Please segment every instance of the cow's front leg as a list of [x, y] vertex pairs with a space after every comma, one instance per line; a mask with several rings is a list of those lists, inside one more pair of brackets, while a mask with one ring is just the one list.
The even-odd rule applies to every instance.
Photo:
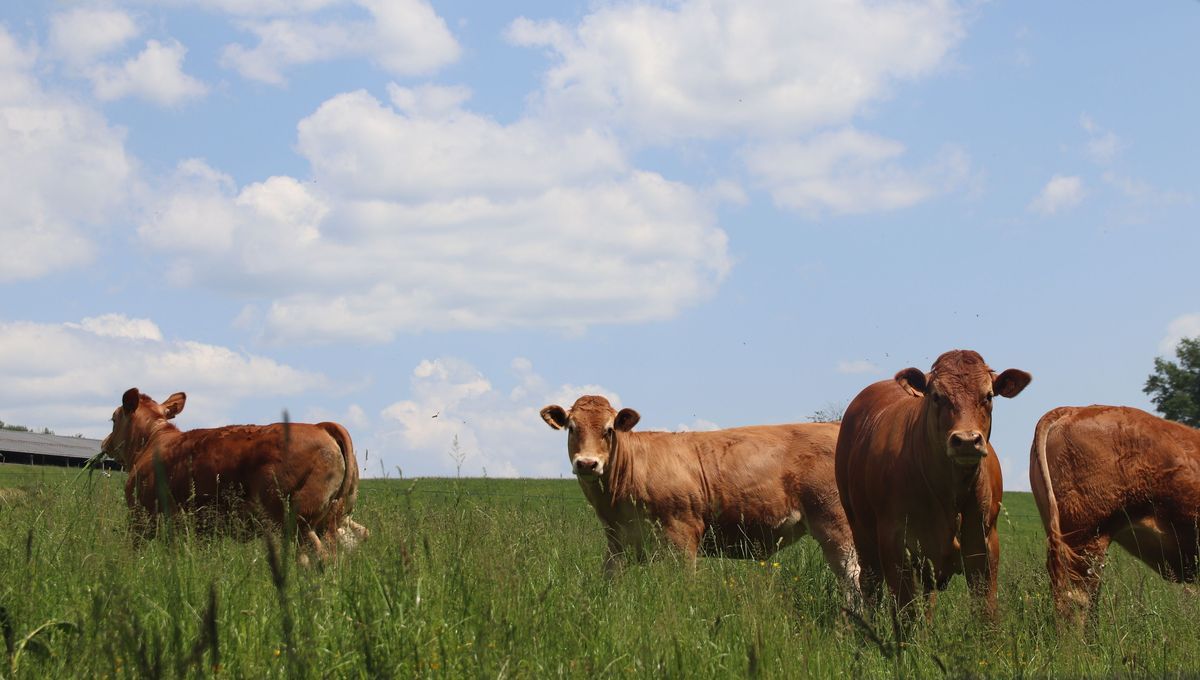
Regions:
[[913, 604], [917, 596], [916, 575], [910, 552], [902, 538], [886, 535], [880, 536], [880, 553], [883, 575], [892, 597], [892, 603], [899, 617], [908, 622], [914, 614]]
[[606, 577], [612, 577], [621, 572], [630, 557], [626, 554], [626, 548], [620, 539], [616, 530], [612, 528], [606, 528], [606, 532], [607, 540], [604, 555], [603, 564], [603, 572]]
[[861, 608], [863, 601], [863, 594], [860, 584], [860, 568], [859, 561], [854, 545], [852, 534], [847, 525], [836, 517], [823, 517], [818, 515], [810, 517], [808, 524], [810, 532], [820, 546], [826, 562], [837, 577], [845, 595], [845, 607], [855, 611]]
[[692, 518], [681, 518], [668, 521], [663, 526], [664, 533], [669, 543], [682, 553], [689, 567], [693, 572], [696, 570], [699, 550], [705, 527], [703, 522]]
[[998, 569], [1000, 550], [998, 531], [994, 525], [987, 529], [980, 525], [973, 526], [964, 519], [962, 537], [962, 560], [964, 573], [975, 602], [982, 605], [984, 614], [989, 621], [995, 622], [997, 618]]

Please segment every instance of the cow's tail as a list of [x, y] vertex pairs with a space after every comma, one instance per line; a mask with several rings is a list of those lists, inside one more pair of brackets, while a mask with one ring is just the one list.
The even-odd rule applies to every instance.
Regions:
[[317, 423], [317, 426], [327, 432], [335, 441], [342, 452], [345, 468], [342, 482], [331, 504], [331, 529], [335, 531], [341, 525], [343, 518], [348, 517], [352, 512], [356, 503], [359, 477], [359, 469], [350, 436], [346, 429], [338, 423], [328, 422]]
[[1050, 431], [1065, 414], [1056, 409], [1042, 417], [1036, 425], [1031, 454], [1031, 488], [1046, 526], [1047, 536], [1047, 569], [1050, 577], [1052, 594], [1060, 608], [1066, 605], [1074, 590], [1075, 577], [1073, 570], [1078, 557], [1063, 538], [1059, 508], [1051, 477], [1047, 456], [1046, 446]]

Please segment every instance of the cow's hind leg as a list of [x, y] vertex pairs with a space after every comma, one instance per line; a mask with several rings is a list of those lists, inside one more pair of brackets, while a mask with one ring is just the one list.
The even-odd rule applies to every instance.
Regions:
[[1052, 592], [1056, 607], [1062, 617], [1076, 621], [1076, 625], [1081, 625], [1091, 618], [1095, 612], [1106, 554], [1112, 538], [1105, 534], [1098, 534], [1085, 541], [1072, 543], [1068, 541], [1067, 567], [1065, 577], [1058, 582], [1052, 582]]

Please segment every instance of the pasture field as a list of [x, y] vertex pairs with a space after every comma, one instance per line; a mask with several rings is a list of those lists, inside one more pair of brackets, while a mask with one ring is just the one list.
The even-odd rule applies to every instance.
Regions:
[[770, 677], [1044, 677], [1193, 675], [1200, 671], [1200, 599], [1188, 589], [1171, 585], [1123, 554], [1112, 552], [1095, 625], [1085, 633], [1056, 630], [1044, 567], [1044, 539], [1030, 494], [1006, 493], [1002, 523], [1001, 618], [994, 626], [976, 622], [961, 577], [940, 598], [932, 624], [920, 623], [901, 650], [894, 646], [889, 616], [876, 612], [869, 632], [840, 613], [837, 586], [810, 539], [766, 562], [705, 559], [691, 575], [669, 553], [607, 581], [599, 572], [603, 540], [598, 523], [573, 480], [404, 479], [363, 481], [356, 519], [372, 530], [371, 540], [323, 568], [301, 569], [288, 554], [274, 571], [266, 540], [196, 536], [185, 522], [138, 546], [128, 530], [120, 475], [0, 465], [0, 624], [6, 638], [0, 676], [21, 678], [205, 676], [232, 677]]

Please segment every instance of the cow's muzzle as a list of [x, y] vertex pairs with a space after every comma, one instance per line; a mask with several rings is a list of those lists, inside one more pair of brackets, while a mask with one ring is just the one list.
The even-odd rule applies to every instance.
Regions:
[[977, 464], [983, 458], [987, 456], [987, 443], [982, 433], [974, 430], [964, 430], [951, 433], [948, 442], [948, 449], [951, 459], [958, 464], [967, 465]]
[[601, 475], [603, 471], [603, 465], [598, 459], [594, 458], [581, 456], [576, 458], [573, 463], [573, 473], [580, 477], [597, 477]]

